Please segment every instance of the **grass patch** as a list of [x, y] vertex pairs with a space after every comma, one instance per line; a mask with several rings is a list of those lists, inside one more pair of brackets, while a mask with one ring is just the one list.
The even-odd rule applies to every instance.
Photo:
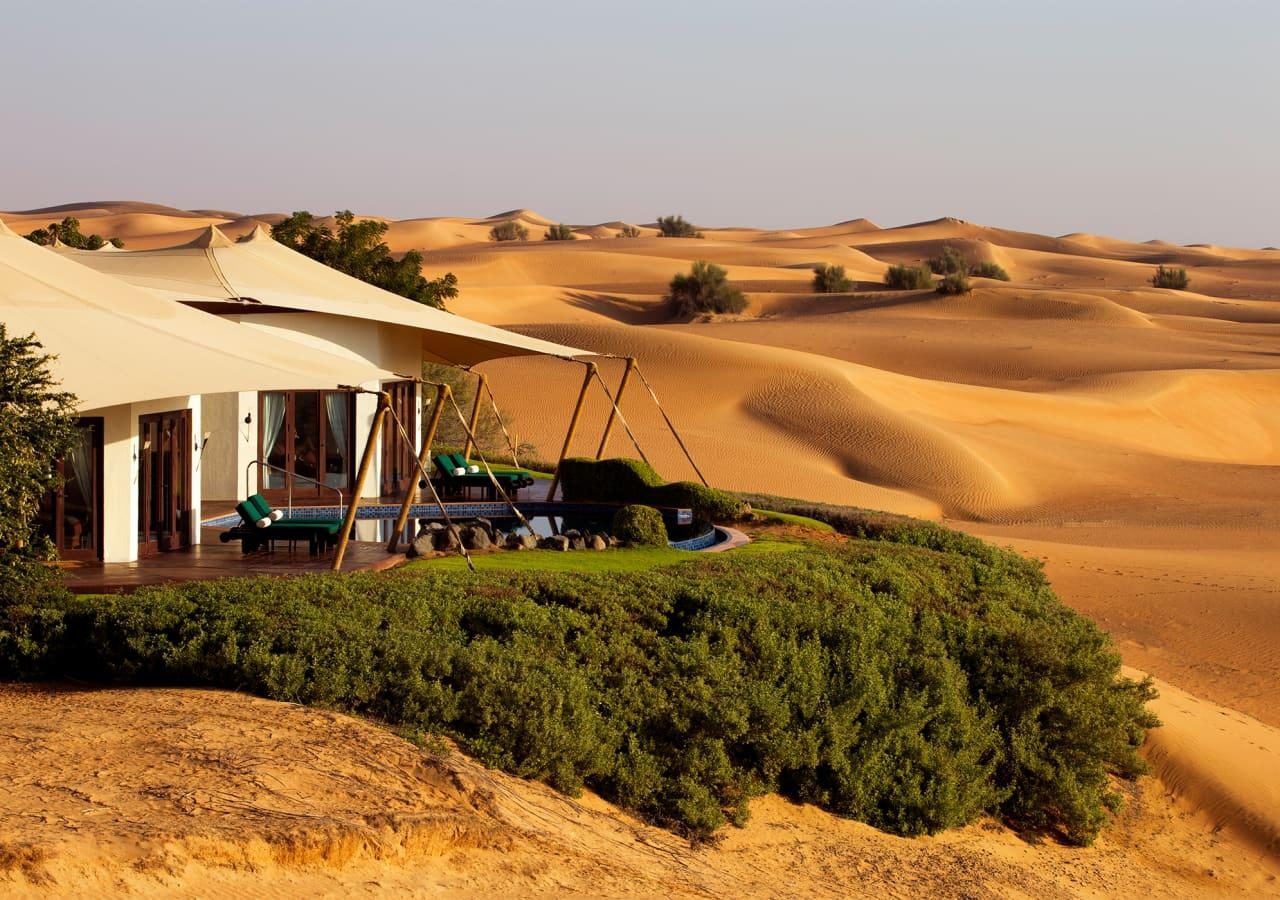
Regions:
[[832, 533], [837, 530], [828, 523], [807, 516], [762, 509], [754, 509], [755, 515], [767, 522], [794, 525], [820, 532]]

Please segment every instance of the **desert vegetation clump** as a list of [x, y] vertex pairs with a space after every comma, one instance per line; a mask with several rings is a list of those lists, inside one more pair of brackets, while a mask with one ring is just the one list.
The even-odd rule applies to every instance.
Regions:
[[637, 227], [626, 223], [619, 231], [615, 237], [618, 238], [628, 239], [641, 237], [643, 232]]
[[560, 472], [563, 495], [566, 500], [614, 503], [635, 503], [666, 507], [690, 508], [696, 520], [703, 522], [729, 522], [737, 520], [749, 509], [740, 498], [729, 492], [686, 481], [667, 483], [646, 463], [640, 460], [621, 458], [597, 460], [586, 458], [567, 458], [560, 463]]
[[814, 267], [813, 290], [818, 293], [837, 293], [850, 291], [853, 287], [853, 281], [847, 277], [843, 266], [824, 264], [820, 264]]
[[1178, 290], [1186, 290], [1189, 285], [1189, 278], [1185, 268], [1175, 268], [1159, 265], [1150, 282], [1154, 287]]
[[396, 259], [383, 239], [389, 228], [387, 223], [369, 219], [357, 220], [349, 209], [335, 213], [336, 232], [307, 211], [297, 211], [271, 228], [274, 239], [296, 251], [346, 274], [391, 292], [433, 307], [443, 309], [446, 301], [459, 295], [458, 278], [450, 272], [432, 280], [422, 274], [423, 255], [412, 249]]
[[[1144, 707], [1151, 685], [1120, 678], [1118, 657], [1103, 631], [1056, 600], [1037, 563], [928, 522], [883, 526], [864, 539], [774, 545], [785, 552], [728, 552], [638, 571], [578, 573], [410, 571], [215, 581], [146, 588], [132, 595], [0, 600], [0, 677], [221, 687], [368, 716], [411, 732], [450, 736], [485, 763], [572, 793], [585, 786], [652, 821], [699, 839], [747, 816], [749, 799], [771, 790], [902, 835], [930, 833], [994, 814], [1023, 829], [1088, 844], [1118, 801], [1109, 779], [1143, 771], [1136, 749], [1154, 720]], [[807, 507], [847, 526], [860, 513]]]
[[976, 277], [980, 277], [1004, 281], [1010, 281], [1010, 277], [1006, 270], [998, 264], [993, 262], [980, 262], [970, 267], [969, 274]]
[[969, 293], [972, 287], [967, 275], [963, 272], [952, 272], [939, 279], [935, 288], [936, 292], [943, 295], [960, 295]]
[[700, 239], [705, 238], [704, 234], [680, 215], [658, 217], [657, 224], [659, 231], [659, 237], [670, 238], [695, 238]]
[[933, 287], [933, 278], [929, 268], [903, 265], [891, 265], [886, 271], [885, 280], [886, 286], [895, 290], [915, 290]]
[[933, 274], [942, 275], [968, 272], [969, 265], [965, 257], [955, 248], [950, 245], [945, 245], [939, 256], [930, 258], [927, 263]]
[[670, 283], [666, 299], [676, 317], [684, 317], [707, 313], [738, 313], [746, 309], [747, 301], [742, 291], [728, 284], [726, 269], [704, 260], [694, 261], [690, 273], [675, 275]]
[[77, 249], [97, 250], [109, 243], [116, 248], [123, 248], [126, 244], [118, 238], [105, 239], [97, 234], [84, 235], [80, 230], [80, 221], [74, 217], [66, 217], [59, 223], [51, 223], [45, 228], [37, 228], [24, 236], [36, 244], [47, 246], [59, 242], [69, 247]]
[[569, 226], [563, 223], [550, 226], [544, 235], [544, 240], [551, 241], [567, 241], [576, 240], [577, 237]]
[[529, 233], [527, 227], [514, 219], [497, 224], [491, 228], [489, 234], [490, 240], [495, 242], [524, 241], [528, 239]]
[[619, 508], [613, 517], [611, 525], [611, 535], [623, 544], [639, 546], [667, 546], [668, 536], [661, 512], [650, 506], [634, 504]]

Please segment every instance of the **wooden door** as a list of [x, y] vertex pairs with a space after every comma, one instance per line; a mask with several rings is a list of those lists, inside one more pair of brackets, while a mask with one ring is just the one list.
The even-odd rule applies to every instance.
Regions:
[[102, 555], [102, 502], [103, 420], [99, 418], [83, 418], [78, 421], [79, 441], [68, 456], [56, 463], [64, 484], [58, 491], [49, 493], [41, 503], [39, 518], [41, 531], [52, 541], [61, 559], [100, 559]]
[[[404, 437], [405, 432], [411, 441], [417, 433], [416, 386], [413, 381], [386, 383], [383, 388], [390, 396], [392, 413], [397, 418], [387, 418], [381, 437], [381, 475], [380, 494], [385, 497], [401, 496], [417, 482], [416, 454], [415, 449]], [[397, 424], [396, 419], [403, 425], [404, 434]]]
[[259, 458], [268, 464], [259, 470], [259, 492], [273, 501], [314, 501], [318, 499], [336, 503], [337, 495], [333, 489], [348, 491], [351, 479], [354, 426], [354, 403], [352, 394], [342, 391], [285, 391], [259, 393]]
[[148, 556], [189, 546], [193, 511], [191, 507], [191, 481], [192, 439], [190, 410], [178, 410], [139, 417], [138, 499], [139, 503], [139, 556]]

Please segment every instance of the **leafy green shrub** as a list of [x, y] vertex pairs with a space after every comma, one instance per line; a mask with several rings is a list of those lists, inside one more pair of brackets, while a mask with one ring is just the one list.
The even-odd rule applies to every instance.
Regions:
[[526, 226], [516, 220], [510, 220], [491, 227], [489, 234], [490, 240], [497, 242], [516, 241], [524, 241], [528, 239], [529, 232]]
[[668, 537], [663, 518], [658, 510], [649, 506], [635, 504], [622, 507], [613, 515], [610, 534], [622, 543], [641, 546], [667, 546]]
[[837, 293], [851, 291], [854, 283], [846, 276], [844, 266], [820, 264], [814, 268], [813, 290], [819, 293]]
[[1151, 686], [1118, 678], [1119, 661], [1102, 631], [1058, 602], [1035, 563], [932, 524], [921, 532], [900, 518], [881, 533], [901, 538], [808, 546], [787, 554], [716, 554], [669, 567], [603, 575], [417, 571], [203, 582], [144, 589], [129, 597], [57, 598], [0, 620], [0, 678], [74, 677], [131, 683], [218, 686], [363, 714], [394, 725], [452, 736], [483, 761], [571, 792], [584, 785], [656, 822], [703, 837], [726, 821], [743, 821], [750, 797], [772, 790], [902, 834], [933, 832], [971, 821], [984, 811], [1079, 844], [1092, 840], [1114, 800], [1107, 776], [1131, 776], [1143, 768], [1135, 750], [1154, 721], [1144, 708]]
[[658, 217], [657, 224], [659, 231], [659, 237], [670, 238], [694, 238], [701, 239], [705, 237], [695, 226], [688, 222], [681, 215]]
[[1004, 281], [1010, 281], [1010, 277], [1006, 270], [1001, 266], [993, 262], [980, 262], [971, 267], [969, 274], [973, 276], [987, 278]]
[[544, 240], [551, 241], [563, 241], [576, 240], [577, 237], [569, 226], [563, 223], [550, 226], [544, 236]]
[[628, 224], [623, 226], [615, 237], [628, 239], [642, 237], [642, 232], [638, 227]]
[[969, 293], [972, 288], [967, 276], [962, 272], [946, 274], [937, 282], [936, 289], [937, 293], [945, 295], [957, 295]]
[[963, 255], [951, 245], [945, 245], [940, 256], [930, 258], [927, 263], [933, 274], [942, 275], [963, 273], [969, 270], [969, 264]]
[[666, 484], [652, 468], [642, 461], [629, 459], [605, 459], [567, 458], [559, 467], [564, 500], [610, 503], [635, 503], [666, 507], [690, 508], [696, 520], [707, 522], [728, 522], [740, 518], [748, 508], [737, 495], [688, 481]]
[[1154, 287], [1178, 290], [1186, 290], [1189, 285], [1189, 278], [1185, 268], [1167, 268], [1160, 264], [1151, 279], [1151, 283]]
[[689, 275], [677, 274], [672, 279], [666, 299], [675, 315], [681, 317], [705, 313], [737, 313], [746, 308], [747, 302], [742, 292], [728, 284], [726, 270], [710, 262], [699, 260], [694, 262]]
[[885, 283], [890, 289], [901, 290], [913, 290], [929, 288], [933, 286], [933, 279], [929, 270], [923, 267], [918, 267], [902, 265], [892, 265], [886, 270]]

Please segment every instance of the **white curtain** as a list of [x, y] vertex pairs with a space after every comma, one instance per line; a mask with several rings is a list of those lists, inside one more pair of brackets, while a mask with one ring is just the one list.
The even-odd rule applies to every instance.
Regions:
[[342, 471], [338, 473], [329, 473], [325, 464], [324, 482], [330, 486], [345, 488], [348, 482], [349, 467], [348, 462], [348, 440], [349, 396], [344, 393], [332, 393], [325, 396], [325, 409], [330, 431], [337, 441], [336, 450], [342, 461]]
[[[286, 407], [286, 398], [283, 393], [269, 392], [263, 394], [263, 404], [262, 443], [264, 458], [269, 458], [276, 444], [284, 424]], [[265, 468], [264, 485], [270, 488], [282, 488], [285, 484], [285, 473]]]
[[79, 442], [73, 446], [67, 457], [73, 476], [77, 483], [81, 494], [90, 504], [94, 495], [94, 490], [92, 466], [93, 454], [93, 429], [89, 427], [80, 427], [79, 432]]

